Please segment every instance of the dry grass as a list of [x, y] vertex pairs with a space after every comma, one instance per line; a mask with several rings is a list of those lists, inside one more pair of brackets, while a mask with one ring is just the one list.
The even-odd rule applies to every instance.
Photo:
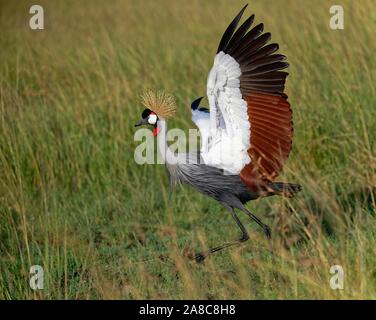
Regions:
[[[376, 298], [375, 199], [376, 171], [376, 110], [374, 106], [376, 69], [374, 36], [376, 4], [373, 0], [341, 1], [345, 9], [345, 31], [331, 31], [328, 26], [330, 1], [250, 1], [248, 12], [254, 12], [258, 22], [263, 21], [291, 63], [287, 92], [294, 110], [295, 132], [294, 147], [282, 180], [300, 183], [304, 190], [294, 199], [272, 198], [251, 203], [249, 207], [273, 228], [273, 240], [269, 243], [257, 228], [243, 217], [251, 234], [251, 240], [240, 248], [216, 254], [203, 265], [197, 265], [185, 259], [189, 252], [236, 238], [237, 230], [230, 216], [212, 201], [185, 187], [171, 195], [163, 166], [137, 166], [133, 160], [134, 140], [134, 124], [139, 118], [142, 108], [138, 96], [147, 87], [158, 87], [174, 93], [178, 104], [178, 117], [169, 125], [187, 129], [191, 127], [188, 108], [190, 101], [206, 92], [206, 79], [221, 33], [231, 18], [243, 5], [242, 1], [104, 1], [40, 1], [45, 10], [45, 31], [31, 31], [28, 27], [30, 1], [0, 1], [1, 48], [0, 59], [0, 296], [4, 299], [124, 298], [295, 299]], [[45, 290], [34, 292], [28, 286], [30, 265], [41, 264], [46, 272]], [[335, 264], [343, 265], [345, 272], [345, 289], [341, 291], [330, 290], [329, 267]]]

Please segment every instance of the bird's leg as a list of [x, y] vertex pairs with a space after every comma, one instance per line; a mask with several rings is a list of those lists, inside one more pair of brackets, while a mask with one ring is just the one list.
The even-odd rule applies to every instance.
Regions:
[[207, 251], [200, 253], [197, 254], [193, 257], [196, 262], [201, 262], [209, 255], [213, 253], [221, 250], [225, 248], [239, 244], [248, 240], [250, 238], [246, 229], [239, 219], [234, 210], [232, 207], [228, 207], [226, 206], [231, 213], [233, 217], [241, 231], [241, 238], [237, 240], [227, 243], [223, 244], [223, 245], [212, 248]]
[[243, 211], [245, 213], [254, 221], [263, 229], [266, 235], [270, 240], [271, 237], [271, 231], [270, 227], [263, 223], [262, 221], [243, 206], [242, 206], [238, 208]]

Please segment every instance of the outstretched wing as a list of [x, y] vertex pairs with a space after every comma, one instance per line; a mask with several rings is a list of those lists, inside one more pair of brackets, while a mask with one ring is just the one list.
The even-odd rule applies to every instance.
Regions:
[[288, 73], [281, 71], [288, 66], [283, 55], [275, 53], [279, 48], [277, 43], [268, 44], [271, 38], [271, 33], [263, 33], [263, 23], [259, 24], [250, 29], [254, 20], [254, 15], [250, 16], [237, 30], [238, 24], [247, 6], [245, 6], [227, 28], [220, 42], [213, 66], [209, 74], [207, 86], [207, 91], [210, 108], [210, 127], [212, 139], [216, 137], [225, 135], [231, 141], [235, 140], [241, 145], [235, 151], [234, 159], [241, 159], [241, 164], [235, 161], [231, 171], [239, 174], [243, 182], [251, 189], [255, 190], [273, 180], [282, 169], [283, 164], [287, 159], [291, 149], [293, 132], [292, 113], [287, 97], [284, 93], [285, 81]]

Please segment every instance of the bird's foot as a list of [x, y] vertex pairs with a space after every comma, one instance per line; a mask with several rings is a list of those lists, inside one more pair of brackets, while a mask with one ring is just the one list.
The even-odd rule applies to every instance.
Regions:
[[190, 255], [189, 257], [192, 261], [193, 260], [197, 263], [202, 263], [205, 259], [206, 257], [207, 256], [202, 253], [198, 253], [194, 255]]
[[266, 235], [268, 239], [271, 239], [271, 230], [269, 226], [265, 225], [264, 224], [263, 228]]

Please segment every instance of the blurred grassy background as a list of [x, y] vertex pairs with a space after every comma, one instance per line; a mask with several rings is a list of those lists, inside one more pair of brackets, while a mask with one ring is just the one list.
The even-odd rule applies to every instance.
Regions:
[[[294, 111], [295, 135], [293, 150], [281, 180], [300, 183], [304, 190], [294, 199], [271, 198], [253, 202], [247, 206], [273, 228], [273, 240], [269, 242], [254, 224], [243, 217], [252, 239], [241, 247], [216, 254], [201, 266], [186, 260], [187, 253], [234, 239], [238, 231], [229, 214], [213, 201], [188, 188], [182, 188], [171, 195], [163, 165], [138, 166], [133, 160], [134, 142], [134, 125], [142, 110], [138, 96], [147, 87], [163, 88], [175, 94], [179, 107], [178, 117], [168, 125], [186, 129], [194, 127], [190, 120], [189, 105], [194, 98], [206, 94], [206, 81], [220, 37], [230, 21], [243, 5], [244, 1], [60, 1], [38, 1], [45, 11], [45, 30], [34, 31], [29, 28], [29, 8], [35, 1], [0, 1], [0, 245], [0, 299], [126, 298], [283, 299], [376, 298], [375, 212], [376, 158], [375, 57], [376, 1], [336, 1], [345, 7], [345, 31], [333, 31], [329, 27], [331, 1], [285, 0], [251, 0], [247, 13], [256, 13], [256, 22], [263, 22], [290, 62], [287, 92]], [[35, 264], [41, 264], [45, 271], [45, 290], [33, 291], [29, 288], [29, 267]], [[341, 264], [345, 272], [345, 290], [337, 291], [329, 289], [330, 265]]]

